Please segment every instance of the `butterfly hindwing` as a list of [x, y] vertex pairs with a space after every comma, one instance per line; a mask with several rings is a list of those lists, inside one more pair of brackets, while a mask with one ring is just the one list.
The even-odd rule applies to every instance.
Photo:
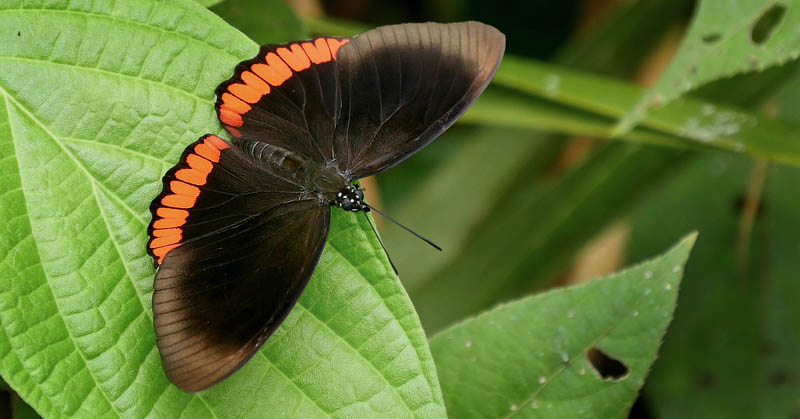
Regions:
[[301, 187], [272, 172], [239, 147], [212, 136], [207, 136], [188, 147], [179, 164], [165, 175], [163, 193], [153, 202], [149, 249], [159, 267], [154, 282], [153, 309], [158, 346], [166, 372], [172, 382], [187, 391], [200, 391], [227, 377], [247, 361], [275, 330], [297, 301], [313, 271], [324, 246], [329, 224], [329, 208], [303, 195]]

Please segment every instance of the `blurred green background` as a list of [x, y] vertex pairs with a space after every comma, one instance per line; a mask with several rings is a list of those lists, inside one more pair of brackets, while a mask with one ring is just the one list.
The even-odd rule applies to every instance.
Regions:
[[[442, 254], [378, 217], [381, 234], [429, 336], [450, 324], [502, 302], [553, 287], [584, 281], [651, 257], [692, 230], [700, 235], [687, 267], [675, 317], [651, 373], [630, 415], [636, 418], [800, 418], [800, 306], [795, 302], [800, 296], [800, 168], [776, 161], [799, 161], [795, 155], [759, 150], [759, 138], [775, 138], [791, 145], [800, 141], [796, 124], [800, 123], [800, 75], [797, 58], [779, 65], [718, 80], [690, 92], [690, 97], [667, 107], [651, 122], [614, 141], [607, 138], [618, 112], [611, 104], [633, 105], [642, 88], [656, 82], [680, 46], [696, 5], [689, 0], [584, 0], [496, 2], [481, 0], [387, 1], [365, 0], [300, 0], [284, 3], [228, 0], [211, 9], [261, 43], [260, 33], [285, 30], [285, 41], [315, 33], [348, 34], [369, 27], [399, 22], [478, 20], [495, 26], [507, 35], [507, 59], [496, 80], [462, 121], [417, 155], [365, 185], [372, 203], [445, 248]], [[738, 118], [758, 118], [760, 125], [730, 144], [715, 138], [735, 137], [737, 132], [712, 131], [708, 147], [695, 140], [690, 126], [670, 124], [669, 111], [686, 118], [705, 113], [723, 128]], [[0, 399], [0, 416], [35, 417], [15, 395], [5, 391]], [[255, 12], [267, 8], [271, 20]]]
[[[666, 147], [607, 140], [590, 134], [569, 122], [548, 124], [548, 115], [561, 115], [559, 106], [528, 95], [497, 79], [464, 120], [415, 157], [378, 177], [378, 197], [387, 211], [444, 247], [440, 254], [389, 223], [380, 223], [383, 238], [429, 334], [494, 304], [548, 288], [586, 280], [647, 258], [694, 229], [701, 235], [687, 267], [676, 314], [652, 371], [630, 415], [637, 418], [800, 418], [800, 309], [793, 302], [800, 294], [800, 169], [741, 154], [696, 147]], [[370, 26], [408, 21], [476, 19], [496, 26], [508, 36], [507, 57], [522, 57], [646, 86], [655, 83], [676, 52], [696, 6], [694, 1], [670, 0], [627, 1], [591, 0], [496, 2], [479, 0], [393, 1], [324, 1], [320, 9], [328, 18], [307, 20], [311, 29], [324, 29], [333, 17]], [[716, 81], [690, 93], [692, 97], [768, 119], [798, 120], [799, 80], [796, 59], [781, 66]], [[784, 139], [797, 144], [799, 135]], [[577, 120], [591, 115], [578, 113]]]

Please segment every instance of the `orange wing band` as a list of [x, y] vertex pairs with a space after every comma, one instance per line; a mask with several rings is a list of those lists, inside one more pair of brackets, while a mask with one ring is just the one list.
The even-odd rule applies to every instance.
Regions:
[[183, 238], [183, 228], [192, 209], [201, 193], [201, 188], [206, 182], [209, 175], [214, 170], [214, 164], [219, 162], [221, 155], [221, 151], [231, 146], [217, 136], [209, 135], [195, 145], [191, 153], [187, 154], [182, 165], [187, 166], [176, 171], [174, 175], [175, 180], [170, 181], [160, 202], [161, 206], [156, 209], [156, 218], [152, 225], [151, 239], [148, 245], [152, 253], [157, 259], [157, 263], [161, 264], [168, 252], [180, 245]]
[[322, 37], [311, 41], [288, 44], [266, 54], [263, 60], [252, 64], [249, 69], [241, 72], [237, 77], [242, 81], [227, 85], [227, 91], [220, 96], [222, 103], [219, 108], [220, 119], [230, 133], [235, 137], [241, 137], [241, 133], [238, 129], [244, 124], [242, 116], [252, 109], [251, 105], [256, 103], [264, 96], [270, 94], [272, 87], [280, 86], [296, 72], [300, 72], [310, 68], [312, 64], [319, 64], [336, 60], [338, 50], [349, 41], [349, 39], [327, 38]]

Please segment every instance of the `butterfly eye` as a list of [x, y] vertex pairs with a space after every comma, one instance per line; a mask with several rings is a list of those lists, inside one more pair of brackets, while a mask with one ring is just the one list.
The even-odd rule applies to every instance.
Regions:
[[360, 189], [356, 191], [355, 194], [358, 201], [363, 201], [364, 197], [364, 193], [363, 190]]

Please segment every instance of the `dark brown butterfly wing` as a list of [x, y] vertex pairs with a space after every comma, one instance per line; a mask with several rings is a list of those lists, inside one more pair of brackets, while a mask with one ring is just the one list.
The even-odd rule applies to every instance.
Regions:
[[500, 62], [505, 47], [505, 37], [493, 27], [477, 22], [465, 22], [449, 24], [427, 23], [384, 26], [354, 37], [340, 49], [336, 62], [342, 100], [342, 108], [335, 132], [335, 147], [341, 169], [352, 179], [368, 176], [387, 169], [413, 154], [436, 138], [453, 123], [474, 101], [490, 82]]
[[320, 37], [309, 41], [263, 46], [256, 58], [238, 64], [233, 77], [220, 85], [217, 91], [217, 109], [222, 123], [235, 139], [264, 142], [290, 150], [308, 159], [321, 163], [334, 161], [333, 136], [341, 107], [341, 100], [335, 62], [338, 50], [350, 40], [345, 38]]
[[329, 224], [329, 208], [304, 195], [301, 187], [274, 173], [237, 145], [231, 145], [214, 136], [207, 136], [188, 147], [179, 164], [164, 177], [164, 191], [152, 204], [153, 219], [150, 229], [151, 238], [148, 248], [159, 266], [154, 283], [153, 308], [157, 342], [166, 373], [172, 382], [187, 391], [203, 390], [230, 375], [252, 357], [288, 314], [306, 286], [324, 246]]
[[[351, 38], [320, 37], [309, 41], [263, 47], [258, 56], [239, 65], [233, 77], [219, 86], [217, 108], [221, 121], [235, 139], [231, 144], [211, 135], [188, 147], [179, 164], [164, 177], [164, 192], [153, 202], [149, 249], [159, 267], [153, 299], [158, 346], [169, 378], [186, 391], [200, 391], [227, 377], [247, 361], [285, 318], [304, 288], [322, 252], [329, 225], [329, 208], [307, 190], [310, 185], [324, 196], [333, 196], [345, 183], [343, 178], [355, 179], [385, 170], [422, 148], [452, 124], [486, 87], [500, 62], [505, 42], [502, 34], [490, 26], [474, 22], [451, 24], [407, 24], [379, 28]], [[336, 167], [340, 175], [308, 179], [278, 173], [261, 159], [268, 143], [299, 158], [279, 159], [290, 173], [319, 173], [302, 169]]]
[[290, 149], [307, 158], [326, 165], [335, 165], [346, 178], [356, 179], [382, 171], [400, 162], [432, 141], [454, 122], [480, 94], [490, 81], [500, 62], [505, 46], [505, 37], [493, 27], [477, 22], [447, 24], [429, 23], [384, 26], [350, 38], [319, 38], [309, 41], [263, 47], [257, 57], [241, 64], [232, 78], [219, 86], [217, 104], [221, 122], [235, 138], [260, 141]]

